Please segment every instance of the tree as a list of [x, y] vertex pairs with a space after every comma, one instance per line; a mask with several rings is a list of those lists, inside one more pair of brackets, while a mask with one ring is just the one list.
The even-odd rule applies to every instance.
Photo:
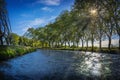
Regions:
[[119, 17], [119, 13], [120, 9], [119, 10], [120, 6], [120, 1], [118, 0], [107, 0], [103, 2], [101, 1], [102, 6], [103, 4], [104, 10], [104, 16], [102, 16], [102, 17], [104, 21], [104, 23], [106, 26], [107, 31], [105, 31], [105, 32], [107, 36], [109, 41], [108, 46], [109, 50], [111, 47], [111, 38], [113, 35], [114, 30], [115, 32], [115, 28], [118, 34], [118, 36], [120, 31], [118, 30], [119, 28], [119, 24], [118, 26], [120, 15]]
[[8, 44], [9, 46], [10, 42], [10, 36], [11, 28], [8, 16], [6, 6], [5, 0], [0, 0], [0, 45], [3, 45], [5, 41], [7, 45]]
[[19, 43], [19, 38], [20, 38], [17, 34], [13, 33], [11, 33], [12, 37], [11, 42], [12, 45], [18, 45]]
[[[89, 11], [92, 11], [92, 13], [95, 13], [95, 8], [97, 12], [98, 13], [96, 21], [92, 21], [94, 20], [92, 18], [91, 22], [94, 23], [94, 28], [89, 29], [91, 30], [95, 28], [97, 28], [94, 30], [98, 29], [96, 30], [100, 32], [97, 32], [98, 35], [100, 40], [100, 50], [101, 48], [101, 40], [103, 36], [103, 33], [106, 33], [107, 36], [109, 41], [108, 47], [110, 50], [111, 42], [111, 38], [114, 34], [115, 29], [119, 36], [120, 29], [119, 26], [119, 21], [120, 15], [119, 17], [120, 12], [119, 14], [120, 8], [120, 1], [118, 0], [98, 0], [100, 1], [96, 0], [75, 0], [74, 9], [72, 10], [76, 11], [77, 14], [83, 14], [80, 12], [84, 12], [82, 13], [88, 15], [90, 14]], [[93, 36], [93, 33], [94, 29], [91, 34], [92, 38], [91, 41], [92, 39], [92, 47], [93, 45], [93, 37], [95, 38], [97, 37]], [[120, 44], [120, 39], [119, 42]], [[89, 15], [88, 17], [90, 17]], [[101, 24], [103, 25], [100, 25]], [[95, 33], [96, 35], [96, 32]]]

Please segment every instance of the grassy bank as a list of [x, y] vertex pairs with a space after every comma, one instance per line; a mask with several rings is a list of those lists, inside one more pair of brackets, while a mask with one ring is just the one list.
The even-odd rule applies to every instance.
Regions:
[[[93, 52], [105, 53], [116, 54], [120, 54], [120, 50], [117, 48], [111, 48], [111, 50], [109, 50], [109, 49], [104, 47], [100, 50], [99, 48], [95, 47], [94, 46]], [[85, 48], [87, 47], [81, 48], [82, 47], [76, 48], [68, 48], [70, 47], [64, 48], [65, 47], [61, 48], [42, 48], [45, 49], [60, 50], [65, 50], [78, 51], [85, 51], [92, 52], [92, 48], [91, 47]]]
[[34, 51], [35, 51], [35, 48], [22, 46], [0, 46], [0, 61], [9, 59], [15, 57], [20, 56], [27, 53]]

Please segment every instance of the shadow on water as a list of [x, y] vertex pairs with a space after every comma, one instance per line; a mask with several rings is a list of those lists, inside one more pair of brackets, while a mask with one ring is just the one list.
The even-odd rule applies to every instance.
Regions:
[[23, 56], [21, 57], [16, 58], [0, 63], [0, 80], [114, 80], [120, 80], [120, 55], [108, 54], [93, 53], [87, 52], [71, 51], [53, 50], [37, 50], [37, 51]]

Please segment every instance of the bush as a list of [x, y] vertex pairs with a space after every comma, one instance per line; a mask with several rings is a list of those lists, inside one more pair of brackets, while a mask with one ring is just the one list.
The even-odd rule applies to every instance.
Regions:
[[0, 53], [0, 59], [3, 59], [1, 60], [10, 58], [12, 57], [15, 57], [15, 50], [9, 48], [5, 48], [1, 50]]
[[16, 53], [19, 57], [19, 55], [23, 55], [25, 52], [25, 50], [21, 48], [17, 48], [16, 51]]
[[15, 57], [15, 56], [19, 56], [24, 54], [27, 53], [34, 51], [35, 51], [35, 49], [30, 47], [18, 46], [13, 47], [15, 46], [0, 46], [0, 60], [4, 60]]

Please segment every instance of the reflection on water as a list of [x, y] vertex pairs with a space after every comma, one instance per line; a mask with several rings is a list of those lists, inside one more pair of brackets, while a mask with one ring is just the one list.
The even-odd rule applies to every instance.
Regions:
[[[101, 55], [102, 54], [91, 53], [93, 54], [89, 53], [86, 53], [82, 55], [85, 57], [81, 57], [84, 59], [81, 61], [80, 61], [79, 65], [78, 62], [76, 67], [78, 68], [75, 68], [77, 72], [87, 76], [107, 76], [111, 74], [110, 67], [110, 63], [113, 63], [110, 61], [109, 60], [108, 64], [104, 64], [103, 59], [102, 61], [103, 57], [106, 57]], [[106, 74], [107, 73], [109, 74]]]
[[120, 80], [120, 55], [106, 54], [95, 53], [74, 51], [70, 51], [54, 50], [37, 50], [37, 51], [30, 54], [25, 55], [21, 57], [16, 58], [0, 63], [0, 80], [88, 80], [92, 79], [97, 80]]

